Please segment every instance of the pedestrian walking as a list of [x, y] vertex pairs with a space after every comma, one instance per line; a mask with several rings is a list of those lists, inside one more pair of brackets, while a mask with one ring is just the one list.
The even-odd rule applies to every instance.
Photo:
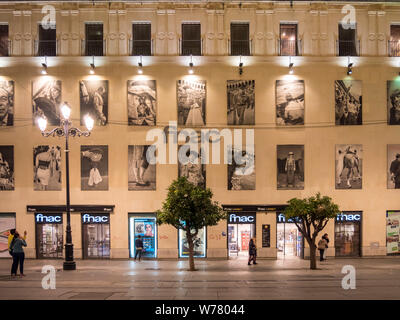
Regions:
[[136, 251], [134, 260], [135, 258], [135, 261], [137, 257], [139, 254], [139, 261], [140, 261], [143, 249], [143, 239], [142, 241], [140, 234], [136, 240], [135, 239], [135, 243]]
[[252, 260], [253, 262], [253, 264], [257, 264], [256, 261], [257, 251], [255, 238], [252, 238], [249, 243], [249, 256], [248, 265], [252, 264], [251, 263]]
[[325, 239], [327, 243], [326, 245], [326, 249], [324, 251], [323, 259], [326, 260], [327, 260], [326, 255], [327, 255], [327, 251], [329, 242], [329, 238], [327, 233], [325, 233], [322, 238], [324, 238]]
[[24, 253], [23, 246], [27, 246], [25, 239], [26, 237], [27, 232], [25, 230], [24, 234], [24, 238], [20, 238], [19, 232], [15, 231], [14, 236], [10, 246], [11, 250], [12, 250], [13, 262], [11, 270], [11, 276], [14, 277], [17, 275], [18, 264], [19, 265], [20, 271], [20, 277], [24, 277], [25, 276], [23, 272], [25, 255]]
[[326, 250], [327, 246], [327, 241], [323, 236], [318, 243], [318, 249], [320, 253], [320, 261], [323, 261], [324, 259], [324, 251]]

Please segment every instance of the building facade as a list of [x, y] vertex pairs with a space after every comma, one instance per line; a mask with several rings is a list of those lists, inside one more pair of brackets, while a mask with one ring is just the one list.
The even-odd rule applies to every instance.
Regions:
[[[259, 258], [280, 258], [284, 255], [309, 256], [303, 238], [281, 213], [290, 198], [311, 196], [318, 192], [333, 198], [343, 212], [335, 221], [330, 221], [325, 230], [331, 238], [327, 256], [385, 256], [399, 253], [400, 189], [400, 63], [400, 4], [395, 2], [352, 2], [345, 8], [343, 2], [253, 2], [249, 3], [197, 2], [144, 3], [129, 1], [106, 3], [89, 1], [40, 3], [0, 3], [1, 44], [0, 71], [0, 93], [1, 103], [0, 150], [1, 156], [0, 225], [2, 234], [12, 227], [28, 232], [26, 255], [30, 258], [62, 258], [65, 239], [65, 146], [62, 138], [43, 138], [34, 119], [45, 114], [50, 129], [59, 124], [61, 103], [66, 100], [71, 107], [73, 124], [81, 128], [86, 113], [96, 118], [91, 136], [70, 139], [71, 219], [75, 258], [127, 258], [135, 256], [133, 241], [139, 234], [145, 238], [146, 257], [159, 259], [186, 257], [185, 237], [169, 225], [156, 226], [154, 212], [160, 209], [170, 183], [181, 174], [212, 189], [215, 198], [230, 214], [228, 219], [200, 233], [196, 256], [208, 258], [225, 258], [245, 255], [249, 237], [256, 236]], [[145, 139], [152, 128], [166, 133], [175, 120], [179, 131], [185, 128], [231, 130], [236, 148], [253, 136], [252, 150], [247, 150], [246, 167], [222, 162], [187, 167], [173, 162], [175, 151], [167, 144], [167, 163], [147, 163], [144, 156], [156, 139]], [[244, 139], [239, 143], [233, 130]]]

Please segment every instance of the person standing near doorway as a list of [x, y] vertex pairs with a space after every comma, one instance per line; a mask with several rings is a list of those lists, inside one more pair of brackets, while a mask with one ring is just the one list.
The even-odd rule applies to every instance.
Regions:
[[324, 261], [324, 253], [327, 247], [327, 242], [325, 238], [324, 239], [325, 234], [320, 240], [318, 243], [318, 249], [320, 253], [320, 261]]
[[252, 260], [253, 262], [253, 264], [257, 264], [256, 262], [257, 250], [255, 242], [255, 238], [252, 238], [249, 243], [249, 256], [248, 265], [252, 264], [251, 263]]
[[326, 260], [327, 260], [326, 255], [327, 255], [327, 251], [329, 242], [329, 238], [327, 233], [325, 233], [322, 238], [326, 240], [326, 249], [324, 251], [323, 259]]
[[10, 248], [13, 252], [12, 254], [13, 258], [13, 262], [11, 272], [11, 277], [15, 277], [17, 272], [18, 266], [19, 264], [20, 272], [20, 277], [24, 277], [25, 275], [23, 272], [24, 266], [24, 262], [25, 256], [23, 247], [28, 245], [27, 244], [25, 240], [27, 233], [28, 232], [24, 231], [24, 237], [21, 239], [18, 232], [14, 232], [14, 236], [10, 246]]
[[135, 239], [135, 243], [136, 251], [134, 260], [135, 259], [136, 261], [136, 259], [139, 254], [139, 261], [140, 261], [142, 253], [143, 247], [143, 239], [142, 241], [140, 234], [136, 240]]

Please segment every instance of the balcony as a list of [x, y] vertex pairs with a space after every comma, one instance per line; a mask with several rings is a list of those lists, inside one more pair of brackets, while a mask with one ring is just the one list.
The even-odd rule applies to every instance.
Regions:
[[153, 39], [149, 40], [134, 40], [130, 39], [129, 42], [129, 51], [131, 56], [152, 56], [154, 51], [154, 41]]
[[179, 49], [180, 55], [185, 56], [191, 56], [189, 55], [198, 56], [202, 56], [203, 54], [203, 39], [195, 40], [183, 40], [181, 37], [179, 40]]
[[278, 55], [281, 56], [298, 56], [302, 55], [302, 41], [300, 40], [280, 39], [278, 39], [278, 47], [277, 45], [278, 51]]
[[1, 40], [0, 41], [0, 56], [11, 56], [11, 48], [12, 48], [11, 44], [11, 40], [7, 39], [3, 39]]
[[360, 54], [360, 40], [336, 40], [336, 55], [339, 56], [359, 56]]
[[35, 40], [34, 43], [34, 55], [37, 56], [57, 56], [58, 54], [58, 46], [59, 48], [58, 40]]
[[388, 53], [390, 57], [400, 57], [400, 40], [389, 40], [388, 43]]
[[234, 56], [250, 56], [253, 54], [252, 45], [252, 40], [232, 40], [228, 39], [228, 45], [229, 55]]
[[89, 40], [83, 39], [85, 40], [81, 40], [81, 55], [86, 56], [102, 56], [106, 55], [106, 40]]

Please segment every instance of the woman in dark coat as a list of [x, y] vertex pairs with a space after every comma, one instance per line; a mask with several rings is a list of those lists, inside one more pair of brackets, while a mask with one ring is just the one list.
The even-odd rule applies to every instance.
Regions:
[[258, 264], [256, 263], [257, 249], [255, 243], [255, 238], [252, 238], [249, 243], [249, 256], [248, 265], [252, 264], [251, 263], [252, 260], [253, 262], [253, 264]]

